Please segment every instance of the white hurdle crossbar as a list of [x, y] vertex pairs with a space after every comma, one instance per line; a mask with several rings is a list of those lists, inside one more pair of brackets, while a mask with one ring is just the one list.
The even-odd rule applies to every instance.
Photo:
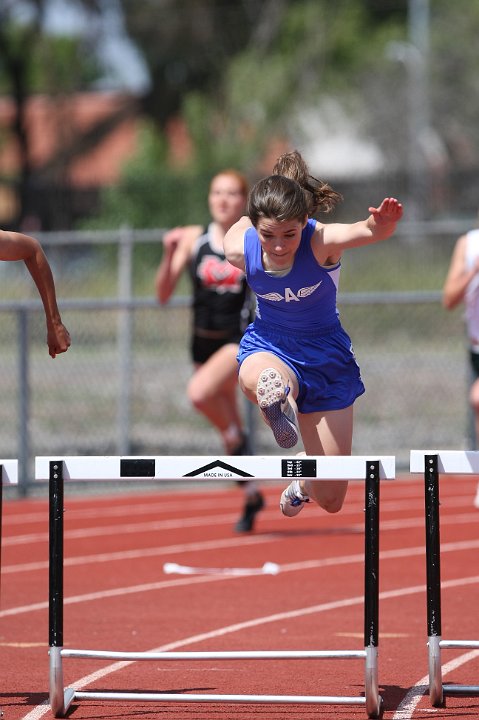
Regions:
[[[50, 488], [50, 534], [49, 643], [50, 665], [50, 706], [55, 717], [64, 717], [73, 701], [87, 698], [132, 701], [178, 702], [261, 703], [347, 704], [364, 705], [369, 718], [380, 717], [382, 701], [378, 687], [377, 649], [378, 644], [379, 556], [379, 481], [395, 478], [395, 460], [394, 456], [282, 457], [238, 456], [209, 457], [201, 456], [123, 457], [36, 457], [35, 480], [48, 480]], [[63, 649], [63, 513], [64, 481], [139, 479], [178, 481], [212, 480], [217, 481], [257, 479], [262, 481], [297, 478], [301, 477], [319, 480], [337, 479], [346, 480], [361, 480], [365, 482], [365, 591], [364, 614], [364, 650], [342, 651], [300, 651], [162, 652], [121, 652]], [[333, 696], [241, 695], [181, 694], [78, 691], [72, 688], [64, 688], [62, 659], [67, 657], [135, 660], [206, 660], [357, 658], [365, 661], [365, 697]]]
[[425, 485], [426, 564], [427, 576], [427, 624], [428, 646], [429, 686], [430, 703], [436, 708], [444, 705], [446, 695], [479, 695], [479, 686], [443, 683], [442, 672], [441, 649], [479, 648], [479, 640], [443, 640], [441, 625], [440, 523], [439, 480], [442, 474], [469, 474], [479, 475], [479, 452], [473, 451], [412, 450], [410, 454], [410, 473], [423, 473]]

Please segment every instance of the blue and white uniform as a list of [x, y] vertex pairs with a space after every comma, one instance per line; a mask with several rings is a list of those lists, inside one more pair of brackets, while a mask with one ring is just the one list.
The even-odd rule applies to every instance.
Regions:
[[295, 255], [293, 266], [287, 274], [275, 275], [264, 270], [261, 245], [256, 229], [250, 228], [245, 232], [244, 251], [247, 282], [257, 298], [256, 318], [248, 327], [240, 343], [238, 358], [240, 365], [247, 356], [260, 351], [271, 352], [289, 366], [297, 376], [299, 387], [297, 402], [299, 412], [304, 413], [342, 409], [351, 405], [365, 390], [349, 337], [341, 326], [336, 302], [340, 270], [340, 263], [330, 267], [324, 267], [318, 264], [311, 247], [311, 239], [317, 221], [310, 219], [302, 233], [300, 245]]

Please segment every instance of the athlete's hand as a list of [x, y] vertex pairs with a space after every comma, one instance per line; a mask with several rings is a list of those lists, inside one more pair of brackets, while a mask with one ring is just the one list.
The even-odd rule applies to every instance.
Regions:
[[402, 204], [395, 198], [385, 198], [378, 208], [369, 207], [369, 211], [374, 218], [376, 225], [383, 225], [397, 222], [402, 218], [403, 212]]
[[66, 352], [71, 345], [71, 340], [70, 335], [66, 327], [61, 322], [54, 324], [48, 325], [47, 332], [47, 344], [49, 349], [49, 353], [52, 358], [54, 358], [59, 354]]
[[181, 227], [177, 227], [170, 230], [164, 234], [163, 239], [163, 244], [165, 251], [169, 251], [171, 254], [175, 251], [182, 240], [185, 234], [185, 229]]

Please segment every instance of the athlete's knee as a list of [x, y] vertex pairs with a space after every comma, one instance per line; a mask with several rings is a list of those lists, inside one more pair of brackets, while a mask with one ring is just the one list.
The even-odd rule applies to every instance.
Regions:
[[310, 496], [322, 509], [331, 514], [337, 513], [342, 509], [347, 491], [347, 482], [338, 484], [334, 483], [335, 487], [329, 487], [327, 482], [314, 483], [306, 480], [304, 484], [305, 493]]
[[199, 410], [203, 407], [210, 401], [211, 395], [203, 385], [197, 381], [194, 376], [189, 382], [187, 386], [187, 396], [189, 400], [194, 407]]
[[254, 374], [245, 372], [241, 372], [241, 368], [238, 377], [238, 382], [240, 389], [247, 398], [253, 402], [256, 402], [257, 397], [256, 396], [257, 378]]
[[344, 502], [344, 498], [332, 498], [324, 500], [320, 503], [321, 507], [327, 512], [331, 514], [338, 513], [342, 509]]

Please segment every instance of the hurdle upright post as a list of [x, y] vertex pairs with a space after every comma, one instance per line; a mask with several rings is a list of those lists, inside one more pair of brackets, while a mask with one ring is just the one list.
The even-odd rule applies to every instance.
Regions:
[[[3, 523], [3, 483], [18, 484], [18, 460], [0, 460], [0, 594], [1, 592], [1, 580], [2, 558], [2, 545]], [[5, 715], [0, 707], [0, 718]]]
[[440, 560], [440, 532], [439, 509], [439, 482], [438, 455], [426, 455], [424, 459], [425, 500], [426, 556], [427, 610], [428, 657], [429, 663], [429, 691], [431, 704], [436, 707], [441, 707], [444, 703], [441, 662], [441, 583]]
[[1, 591], [1, 566], [2, 560], [2, 539], [3, 517], [3, 465], [0, 465], [0, 593]]
[[[2, 560], [1, 556], [2, 548], [2, 537], [3, 515], [3, 465], [0, 465], [0, 595], [1, 593], [1, 564]], [[4, 715], [2, 710], [0, 707], [0, 719]]]
[[424, 477], [425, 498], [427, 596], [427, 622], [429, 677], [429, 694], [431, 704], [436, 707], [444, 706], [446, 697], [450, 695], [479, 695], [479, 685], [468, 685], [456, 683], [443, 683], [442, 673], [441, 650], [446, 649], [472, 648], [479, 649], [479, 640], [470, 640], [460, 639], [446, 640], [442, 639], [441, 617], [440, 530], [439, 478], [443, 475], [479, 475], [479, 451], [426, 450], [411, 450], [410, 461], [410, 473], [422, 473]]
[[379, 602], [379, 516], [380, 494], [380, 461], [367, 461], [366, 466], [365, 491], [365, 566], [364, 589], [364, 643], [366, 654], [365, 669], [366, 709], [369, 717], [380, 717], [382, 699], [379, 694], [378, 687], [378, 666], [377, 659], [378, 637]]
[[18, 485], [18, 460], [0, 460], [0, 591], [1, 589], [1, 578], [2, 556], [2, 545], [3, 523], [3, 485], [10, 484]]
[[63, 521], [64, 507], [64, 463], [60, 461], [50, 461], [49, 466], [49, 582], [49, 650], [50, 660], [49, 664], [50, 680], [50, 706], [55, 717], [63, 717], [70, 701], [64, 697], [66, 692], [71, 693], [70, 689], [64, 690], [62, 660], [61, 652], [63, 645], [63, 577], [64, 555], [63, 541], [64, 535]]

